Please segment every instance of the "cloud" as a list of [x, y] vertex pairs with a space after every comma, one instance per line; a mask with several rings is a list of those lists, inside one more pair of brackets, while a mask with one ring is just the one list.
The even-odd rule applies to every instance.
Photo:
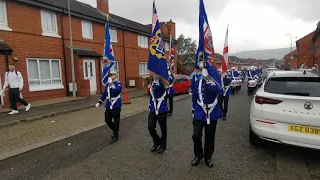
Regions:
[[[230, 51], [232, 53], [245, 50], [253, 50], [257, 49], [290, 47], [290, 38], [284, 34], [292, 34], [294, 46], [295, 37], [301, 38], [316, 29], [316, 24], [319, 20], [320, 14], [318, 7], [320, 7], [320, 0], [204, 0], [208, 17], [213, 35], [213, 40], [216, 52], [221, 53], [223, 47], [226, 28], [229, 23], [230, 27], [230, 33], [229, 37]], [[168, 21], [171, 19], [176, 22], [177, 38], [181, 33], [196, 40], [198, 39], [198, 14], [199, 0], [156, 0], [156, 4], [160, 21]], [[109, 0], [109, 4], [110, 12], [135, 21], [145, 24], [151, 24], [152, 4], [152, 0]], [[96, 0], [79, 0], [96, 7]]]

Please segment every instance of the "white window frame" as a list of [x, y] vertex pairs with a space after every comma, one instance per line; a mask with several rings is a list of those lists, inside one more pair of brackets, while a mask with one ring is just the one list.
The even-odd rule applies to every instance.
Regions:
[[5, 22], [4, 23], [0, 23], [0, 30], [8, 31], [12, 31], [13, 30], [9, 28], [8, 25], [8, 20], [7, 11], [6, 2], [4, 0], [0, 0], [0, 5], [3, 5], [4, 7], [4, 12], [0, 12], [1, 13], [5, 14], [4, 15]]
[[[113, 68], [109, 69], [115, 71], [118, 73], [119, 73], [119, 63], [116, 59], [115, 61], [115, 65], [111, 67]], [[117, 67], [116, 69], [114, 68]]]
[[[149, 38], [146, 36], [140, 35], [136, 36], [138, 37], [138, 46], [141, 48], [148, 48], [149, 44]], [[141, 39], [142, 37], [143, 39], [144, 43], [142, 46]]]
[[166, 41], [165, 42], [165, 51], [168, 52], [170, 51], [170, 43]]
[[[27, 58], [26, 60], [28, 77], [28, 81], [29, 91], [32, 92], [40, 91], [51, 90], [64, 89], [63, 81], [62, 77], [61, 64], [61, 60], [59, 59], [41, 58]], [[49, 61], [50, 72], [51, 80], [50, 78], [51, 82], [52, 83], [53, 80], [61, 80], [61, 84], [52, 84], [47, 84], [41, 85], [41, 70], [39, 65], [41, 60]], [[30, 79], [29, 70], [29, 65], [28, 61], [30, 60], [37, 60], [38, 76], [39, 79]], [[51, 65], [52, 60], [59, 61], [60, 78], [52, 78], [52, 63]], [[32, 81], [33, 80], [38, 80], [40, 81], [40, 85], [29, 85], [30, 81]]]
[[[82, 20], [81, 22], [82, 32], [82, 36], [84, 39], [88, 39], [92, 40], [93, 38], [93, 26], [92, 22], [86, 20]], [[84, 23], [88, 23], [90, 26], [91, 31], [91, 35], [89, 36], [85, 36], [84, 31], [84, 26], [83, 25]]]
[[[117, 35], [117, 29], [115, 28], [110, 28], [110, 33], [111, 42], [116, 43], [118, 43], [118, 35], [117, 37], [118, 33]], [[111, 32], [114, 31], [115, 31], [115, 40], [112, 36], [112, 33]]]
[[[57, 17], [56, 13], [51, 11], [43, 10], [40, 11], [41, 17], [41, 21], [42, 33], [43, 31], [42, 35], [45, 36], [52, 37], [61, 38], [61, 36], [59, 36], [58, 32]], [[52, 25], [56, 27], [56, 31], [52, 31], [44, 30], [43, 25], [43, 20], [44, 22], [43, 15], [45, 13], [53, 14], [54, 16], [54, 20], [52, 21], [54, 21]]]
[[[148, 62], [139, 62], [139, 68], [138, 66], [139, 70], [139, 75], [144, 77], [148, 77], [149, 76], [148, 67]], [[140, 69], [140, 65], [142, 65], [142, 63], [145, 68], [146, 73], [141, 72]]]

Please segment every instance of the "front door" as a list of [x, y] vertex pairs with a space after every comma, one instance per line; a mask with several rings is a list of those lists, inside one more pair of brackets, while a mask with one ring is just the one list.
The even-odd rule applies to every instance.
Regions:
[[84, 73], [84, 78], [85, 80], [89, 80], [90, 82], [90, 93], [93, 94], [91, 95], [96, 94], [97, 90], [96, 75], [95, 60], [91, 60], [85, 59], [87, 60], [83, 60], [84, 64], [83, 66], [84, 68], [83, 67]]

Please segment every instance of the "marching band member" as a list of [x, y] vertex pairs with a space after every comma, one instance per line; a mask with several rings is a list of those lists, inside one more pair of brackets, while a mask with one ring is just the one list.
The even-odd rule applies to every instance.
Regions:
[[[222, 118], [222, 113], [220, 108], [218, 104], [218, 93], [220, 89], [219, 85], [215, 81], [208, 73], [207, 69], [203, 68], [203, 61], [199, 61], [199, 67], [202, 68], [202, 77], [195, 82], [193, 90], [193, 103], [194, 111], [193, 130], [194, 152], [195, 157], [190, 164], [193, 166], [197, 166], [201, 160], [201, 159], [205, 158], [205, 162], [208, 167], [213, 167], [212, 157], [214, 150], [215, 132], [218, 119]], [[204, 151], [202, 145], [202, 131], [205, 126], [205, 140]], [[210, 124], [207, 123], [207, 117], [210, 121]]]
[[232, 94], [230, 86], [232, 80], [228, 76], [226, 73], [222, 73], [221, 76], [224, 87], [223, 87], [222, 91], [219, 91], [219, 97], [218, 101], [221, 109], [223, 113], [223, 120], [226, 120], [226, 117], [228, 109], [228, 103], [230, 94]]
[[174, 78], [174, 76], [170, 69], [168, 69], [169, 80], [170, 86], [169, 84], [168, 92], [166, 97], [166, 101], [168, 101], [169, 98], [169, 109], [168, 116], [172, 116], [173, 110], [173, 97], [175, 93], [173, 86]]
[[[191, 83], [191, 92], [194, 88], [195, 82], [202, 77], [201, 73], [201, 69], [200, 71], [199, 67], [196, 67], [195, 69], [196, 73], [193, 77]], [[192, 114], [194, 114], [194, 107], [192, 107]]]
[[[166, 94], [167, 90], [164, 85], [159, 79], [159, 77], [154, 77], [150, 89], [150, 102], [149, 107], [148, 128], [149, 132], [153, 140], [153, 145], [151, 149], [151, 153], [157, 151], [158, 154], [162, 154], [166, 149], [167, 135], [167, 103], [165, 98], [167, 93]], [[156, 124], [158, 120], [162, 134], [160, 139], [159, 135], [157, 133], [156, 128]]]
[[105, 111], [105, 121], [110, 128], [113, 132], [112, 136], [111, 137], [111, 143], [118, 141], [119, 137], [119, 136], [120, 114], [122, 105], [121, 95], [122, 87], [122, 83], [118, 80], [118, 76], [116, 71], [110, 71], [107, 84], [106, 83], [105, 89], [98, 102], [95, 107], [99, 107], [103, 102], [106, 98]]

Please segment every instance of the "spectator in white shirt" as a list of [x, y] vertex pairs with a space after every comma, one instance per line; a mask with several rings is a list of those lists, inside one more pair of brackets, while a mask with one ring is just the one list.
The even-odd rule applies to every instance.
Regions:
[[17, 101], [23, 104], [27, 108], [24, 110], [29, 111], [31, 107], [31, 104], [27, 102], [23, 99], [20, 96], [23, 86], [23, 80], [22, 76], [20, 72], [15, 70], [15, 66], [10, 65], [9, 67], [9, 71], [5, 73], [5, 81], [3, 89], [5, 89], [9, 87], [9, 98], [11, 106], [12, 111], [8, 114], [11, 114], [9, 115], [18, 114], [17, 104], [16, 103]]

